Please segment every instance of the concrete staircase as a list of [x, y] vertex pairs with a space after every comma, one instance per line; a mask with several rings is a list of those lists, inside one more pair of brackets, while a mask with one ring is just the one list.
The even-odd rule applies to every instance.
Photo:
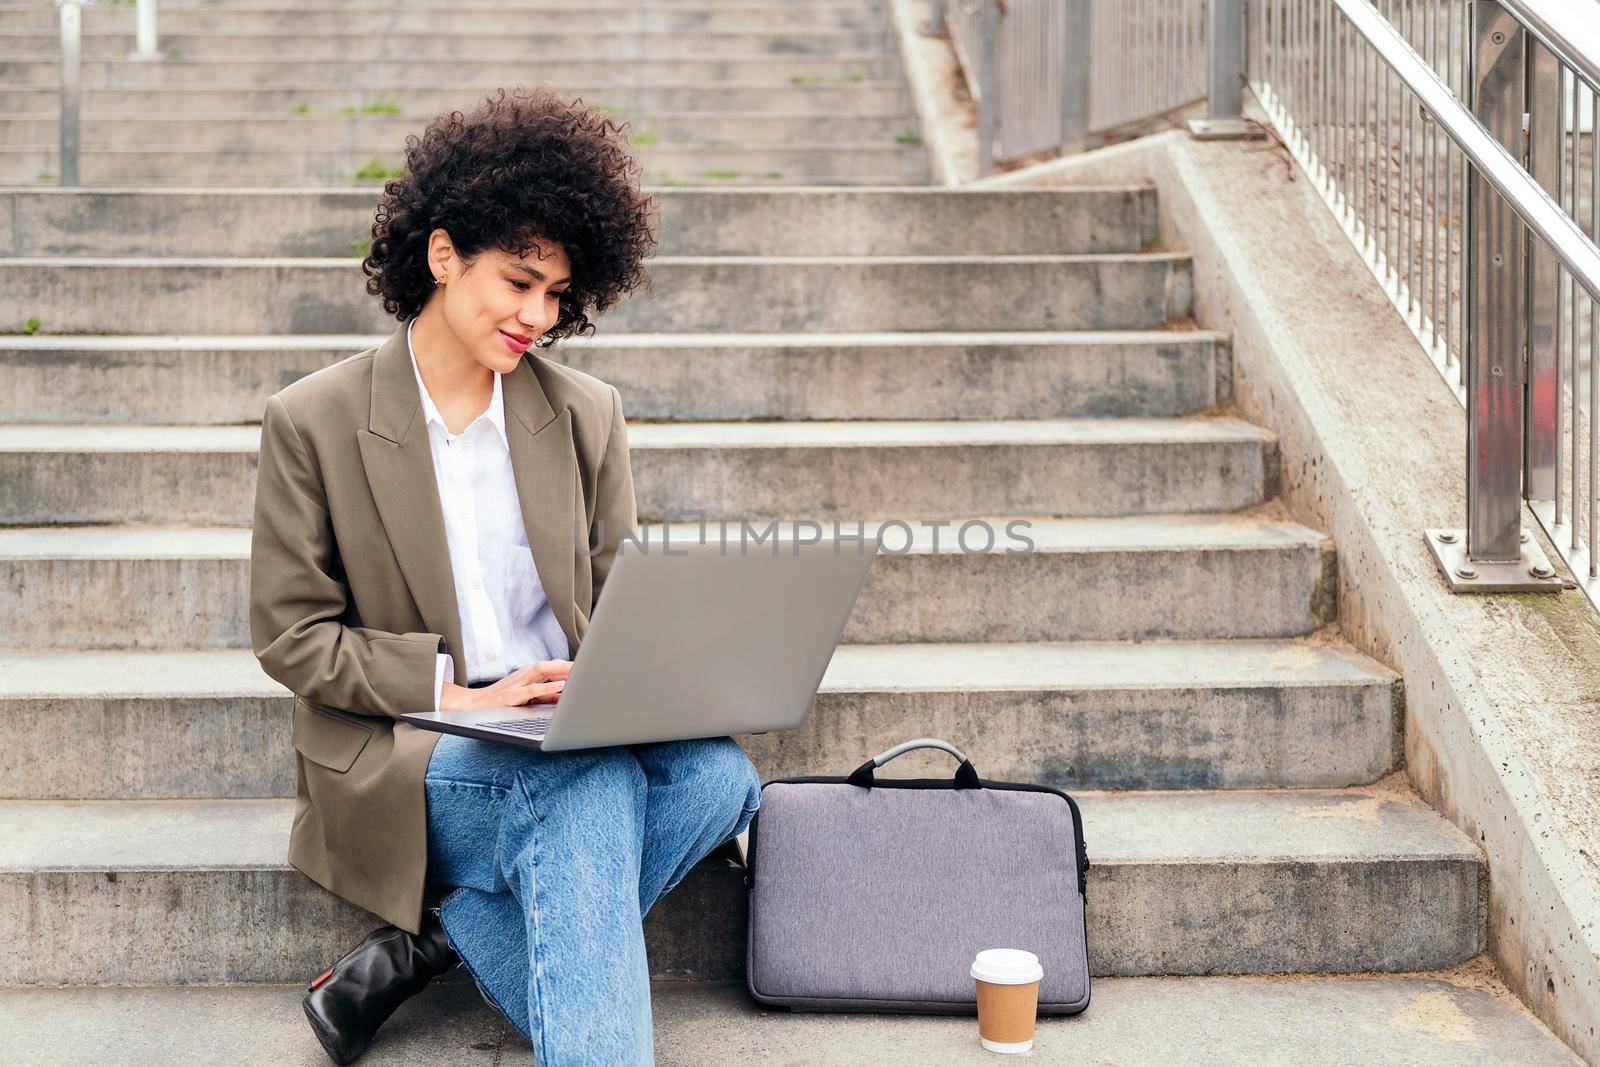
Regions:
[[[392, 326], [360, 288], [356, 258], [374, 200], [344, 169], [370, 152], [383, 160], [432, 109], [469, 103], [478, 81], [538, 76], [649, 116], [662, 141], [644, 148], [665, 208], [654, 298], [631, 300], [554, 355], [618, 385], [626, 405], [642, 517], [902, 519], [915, 531], [909, 551], [879, 557], [804, 730], [742, 739], [765, 776], [844, 772], [891, 743], [926, 733], [964, 746], [985, 777], [1049, 781], [1080, 799], [1091, 862], [1087, 898], [1095, 1003], [1082, 1017], [1041, 1022], [1039, 1054], [1055, 1062], [1576, 1063], [1484, 970], [1484, 860], [1474, 843], [1412, 795], [1399, 768], [1399, 679], [1339, 639], [1333, 544], [1283, 511], [1273, 434], [1232, 417], [1228, 342], [1190, 322], [1190, 261], [1157, 245], [1154, 195], [1147, 188], [961, 192], [894, 184], [926, 180], [911, 118], [883, 11], [873, 0], [677, 0], [583, 8], [550, 2], [376, 8], [284, 0], [285, 4], [163, 6], [165, 62], [131, 62], [131, 8], [90, 9], [85, 177], [136, 188], [26, 188], [53, 165], [50, 10], [0, 6], [0, 175], [0, 376], [0, 866], [0, 1041], [17, 1062], [325, 1062], [297, 1012], [301, 983], [374, 924], [285, 865], [293, 783], [288, 694], [262, 673], [247, 645], [248, 523], [262, 405], [271, 391], [377, 340]], [[656, 986], [661, 1063], [979, 1063], [973, 1020], [758, 1012], [741, 993], [744, 898], [739, 871], [706, 863], [660, 903], [645, 922]], [[532, 1062], [531, 1051], [463, 986], [445, 984], [406, 1005], [367, 1062]], [[1000, 536], [988, 550], [951, 551], [962, 522], [986, 518]], [[896, 774], [948, 774], [948, 763], [917, 755], [896, 764]], [[151, 189], [165, 182], [305, 186], [297, 189]], [[1008, 555], [1005, 523], [1021, 519], [1035, 550]], [[506, 20], [529, 25], [527, 47], [507, 48]]]
[[[213, 0], [178, 0], [160, 5], [160, 61], [136, 61], [132, 3], [85, 7], [82, 68], [84, 90], [81, 179], [86, 184], [301, 186], [381, 181], [403, 164], [403, 137], [440, 110], [461, 106], [476, 92], [521, 82], [547, 81], [632, 121], [633, 139], [652, 184], [891, 184], [925, 182], [928, 171], [885, 9], [859, 0], [580, 2], [576, 0], [474, 0], [473, 5], [341, 3], [336, 0], [224, 3]], [[60, 51], [55, 8], [9, 0], [0, 12], [0, 183], [54, 183], [60, 164], [56, 142]]]

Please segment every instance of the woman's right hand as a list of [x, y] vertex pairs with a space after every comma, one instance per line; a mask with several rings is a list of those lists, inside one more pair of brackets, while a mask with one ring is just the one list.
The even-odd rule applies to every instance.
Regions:
[[564, 686], [572, 665], [571, 660], [546, 660], [527, 665], [488, 686], [473, 688], [446, 683], [443, 688], [440, 704], [441, 711], [470, 710], [489, 707], [505, 707], [529, 704], [555, 703]]

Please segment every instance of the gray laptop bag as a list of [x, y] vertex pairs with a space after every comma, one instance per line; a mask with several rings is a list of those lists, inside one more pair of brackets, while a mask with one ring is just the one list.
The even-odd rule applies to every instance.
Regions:
[[[968, 969], [980, 949], [1017, 948], [1035, 952], [1043, 966], [1039, 1012], [1074, 1015], [1089, 1003], [1084, 886], [1088, 864], [1078, 807], [1066, 793], [1041, 785], [981, 780], [970, 761], [945, 741], [923, 738], [896, 745], [845, 776], [776, 779], [762, 785], [760, 806], [750, 825], [746, 880], [749, 886], [748, 990], [759, 1003], [803, 1010], [975, 1013], [975, 983]], [[874, 779], [874, 769], [904, 752], [925, 747], [943, 749], [962, 762], [952, 779]]]

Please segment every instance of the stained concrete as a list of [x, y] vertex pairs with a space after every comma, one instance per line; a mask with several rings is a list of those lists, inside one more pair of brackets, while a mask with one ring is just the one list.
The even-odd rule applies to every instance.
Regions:
[[[1332, 546], [1320, 532], [1284, 518], [1278, 506], [1269, 504], [1250, 512], [1209, 515], [1153, 515], [1110, 518], [982, 517], [963, 536], [960, 525], [911, 520], [859, 526], [880, 534], [882, 545], [844, 633], [845, 643], [1272, 637], [1309, 633], [1332, 618]], [[16, 591], [9, 613], [0, 617], [0, 642], [13, 646], [94, 648], [248, 648], [247, 604], [250, 531], [245, 527], [116, 525], [0, 528], [0, 582]], [[725, 537], [729, 550], [772, 551], [774, 533], [792, 541], [796, 524], [730, 523], [724, 532], [716, 521], [658, 524], [646, 517], [638, 532], [643, 547]], [[851, 536], [859, 530], [854, 522], [800, 527], [802, 536]], [[1233, 592], [1239, 582], [1259, 587], [1244, 601]]]
[[[630, 334], [568, 339], [542, 355], [617, 386], [630, 419], [747, 420], [1134, 418], [1194, 414], [1230, 398], [1227, 341], [1208, 331], [1169, 329], [1156, 331], [897, 332], [817, 334]], [[10, 387], [0, 394], [0, 420], [19, 423], [172, 425], [259, 422], [268, 395], [320, 368], [383, 342], [384, 336], [95, 337], [38, 335], [0, 337], [0, 370]], [[187, 387], [198, 379], [208, 383], [204, 391]]]
[[[817, 187], [797, 189], [780, 199], [753, 188], [649, 188], [659, 210], [655, 255], [939, 255], [958, 248], [965, 254], [1073, 254], [1138, 252], [1158, 239], [1155, 197], [1147, 185], [1079, 189], [1065, 195], [1049, 190], [966, 191], [917, 186], [890, 189]], [[0, 190], [0, 226], [10, 226], [10, 240], [0, 240], [0, 255], [32, 257], [85, 256], [274, 256], [297, 257], [350, 256], [362, 239], [369, 238], [378, 193], [370, 188], [283, 191], [267, 189], [41, 189]], [[819, 87], [801, 85], [767, 92], [802, 93]]]
[[[969, 739], [962, 748], [987, 778], [1044, 782], [1067, 790], [1362, 785], [1388, 774], [1398, 761], [1399, 691], [1389, 670], [1320, 633], [1303, 639], [1210, 641], [843, 645], [835, 651], [801, 729], [740, 739], [765, 779], [854, 767], [862, 757], [917, 733]], [[0, 747], [0, 796], [23, 799], [289, 797], [295, 789], [288, 692], [264, 673], [248, 649], [204, 651], [8, 651], [0, 654], [0, 721], [12, 743]], [[929, 776], [949, 772], [948, 757], [924, 750], [896, 761], [900, 774]], [[69, 749], [55, 742], [64, 732], [76, 739]]]
[[[1096, 975], [1389, 971], [1449, 967], [1481, 952], [1480, 855], [1467, 837], [1390, 779], [1372, 786], [1342, 790], [1083, 791], [1077, 794], [1090, 866], [1086, 883], [1089, 966]], [[270, 981], [310, 974], [376, 923], [289, 868], [284, 860], [294, 800], [0, 801], [0, 925], [12, 934], [0, 947], [0, 985]], [[706, 862], [649, 914], [644, 927], [654, 970], [709, 978], [742, 976], [746, 905], [740, 871]]]
[[[1040, 1018], [1033, 1049], [1018, 1061], [1055, 1064], [1228, 1066], [1246, 1063], [1330, 1067], [1359, 1063], [1382, 1067], [1570, 1067], [1581, 1062], [1474, 963], [1451, 971], [1400, 978], [1113, 978], [1093, 982], [1091, 1006], [1077, 1016]], [[45, 1067], [90, 1062], [114, 1067], [203, 1062], [319, 1066], [328, 1063], [298, 1008], [304, 986], [123, 988], [0, 991], [0, 1043], [20, 1061]], [[711, 1067], [761, 1063], [779, 1067], [901, 1067], [906, 1064], [992, 1066], [998, 1059], [978, 1044], [975, 1017], [804, 1013], [762, 1009], [739, 985], [656, 980], [652, 984], [655, 1062], [664, 1067]], [[381, 1065], [479, 1064], [497, 1067], [535, 1063], [534, 1050], [467, 984], [433, 985], [398, 1010], [362, 1062]]]
[[[1198, 318], [1233, 335], [1239, 410], [1277, 432], [1284, 455], [1284, 500], [1293, 513], [1329, 532], [1339, 548], [1339, 626], [1355, 645], [1401, 672], [1406, 689], [1405, 748], [1408, 775], [1419, 791], [1483, 847], [1489, 860], [1488, 942], [1511, 987], [1565, 1040], [1592, 1062], [1600, 1062], [1600, 702], [1600, 619], [1574, 587], [1556, 595], [1453, 595], [1447, 590], [1423, 540], [1424, 527], [1463, 525], [1465, 413], [1288, 154], [1271, 143], [1197, 143], [1176, 132], [993, 180], [995, 185], [1152, 180], [1160, 188], [1164, 241], [1180, 243], [1196, 257]], [[1557, 555], [1525, 508], [1522, 521], [1554, 561]]]

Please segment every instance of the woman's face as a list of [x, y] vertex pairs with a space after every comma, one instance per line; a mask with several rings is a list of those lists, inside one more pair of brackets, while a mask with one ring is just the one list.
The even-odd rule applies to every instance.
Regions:
[[[559, 314], [559, 297], [570, 285], [570, 263], [561, 245], [544, 240], [521, 258], [497, 249], [488, 249], [466, 263], [448, 247], [448, 236], [441, 242], [430, 243], [430, 266], [436, 278], [443, 277], [444, 283], [431, 296], [428, 303], [438, 302], [446, 325], [465, 349], [482, 364], [501, 373], [513, 372], [525, 349], [556, 324]], [[436, 239], [445, 231], [435, 230]]]

